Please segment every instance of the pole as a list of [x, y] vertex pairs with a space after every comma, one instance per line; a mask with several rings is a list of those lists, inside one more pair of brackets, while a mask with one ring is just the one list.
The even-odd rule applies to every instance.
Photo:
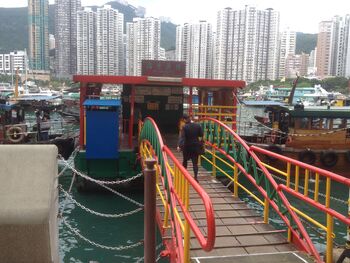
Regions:
[[190, 118], [193, 118], [192, 113], [192, 104], [193, 98], [192, 100], [193, 94], [193, 87], [189, 87], [189, 94], [188, 101], [189, 113], [188, 111]]
[[130, 103], [130, 111], [129, 128], [129, 133], [128, 144], [131, 149], [133, 145], [133, 140], [132, 142], [133, 137], [133, 133], [134, 117], [134, 113], [135, 95], [135, 88], [133, 84], [131, 88]]
[[15, 85], [15, 89], [14, 96], [16, 100], [18, 97], [18, 76], [19, 72], [18, 74], [18, 69], [17, 67], [16, 74]]
[[144, 263], [156, 263], [156, 246], [155, 242], [156, 224], [155, 220], [156, 216], [156, 171], [154, 167], [156, 163], [155, 159], [151, 158], [147, 158], [145, 162], [146, 163], [146, 167], [143, 172], [144, 174], [144, 235]]

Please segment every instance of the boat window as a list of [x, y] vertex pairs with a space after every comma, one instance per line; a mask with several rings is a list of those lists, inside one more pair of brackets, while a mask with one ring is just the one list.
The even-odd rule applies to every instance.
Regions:
[[326, 128], [322, 125], [325, 125], [325, 121], [324, 123], [322, 118], [312, 118], [311, 127], [311, 129], [317, 129]]
[[347, 121], [348, 120], [344, 119], [337, 118], [333, 120], [333, 129], [341, 129], [346, 128], [347, 122]]
[[309, 125], [308, 126], [309, 122], [308, 118], [304, 117], [305, 118], [301, 118], [300, 127], [300, 128], [305, 129], [307, 129]]

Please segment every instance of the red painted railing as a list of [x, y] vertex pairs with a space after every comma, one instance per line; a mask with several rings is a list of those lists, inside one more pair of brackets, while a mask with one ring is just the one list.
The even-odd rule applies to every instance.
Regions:
[[238, 167], [241, 172], [255, 187], [269, 203], [275, 211], [286, 224], [293, 235], [295, 244], [305, 251], [311, 254], [316, 258], [318, 262], [322, 261], [319, 254], [311, 240], [307, 232], [295, 212], [291, 209], [291, 205], [286, 197], [281, 191], [277, 191], [279, 189], [279, 185], [276, 183], [271, 174], [263, 164], [255, 153], [252, 147], [249, 147], [245, 141], [230, 128], [228, 126], [217, 120], [212, 118], [206, 117], [207, 118], [200, 119], [199, 122], [211, 122], [215, 124], [229, 134], [232, 135], [236, 143], [241, 145], [247, 152], [256, 163], [271, 184], [272, 188], [276, 190], [278, 195], [280, 199], [288, 211], [291, 217], [297, 226], [298, 232], [292, 227], [291, 223], [284, 213], [280, 211], [278, 206], [275, 201], [270, 198], [264, 188], [257, 184], [256, 180], [250, 173], [246, 171], [242, 164], [241, 164], [231, 156], [225, 151], [217, 146], [214, 142], [210, 142], [206, 141], [205, 143], [216, 150], [222, 154], [232, 163]]
[[[162, 195], [166, 201], [165, 210], [165, 214], [170, 215], [170, 224], [172, 232], [171, 242], [165, 242], [167, 249], [170, 253], [170, 261], [175, 262], [188, 262], [189, 258], [189, 251], [186, 251], [186, 239], [189, 241], [190, 236], [189, 232], [182, 234], [181, 224], [183, 223], [173, 214], [177, 213], [177, 206], [179, 206], [185, 218], [185, 224], [188, 224], [196, 237], [203, 250], [209, 251], [214, 247], [215, 237], [215, 220], [213, 207], [210, 198], [203, 188], [199, 185], [177, 159], [168, 147], [164, 145], [162, 137], [156, 124], [152, 118], [146, 118], [142, 126], [140, 137], [141, 143], [140, 152], [143, 159], [147, 158], [147, 152], [155, 158], [158, 164], [157, 168], [161, 186], [163, 190]], [[173, 176], [170, 170], [169, 159], [172, 161], [174, 166], [182, 177], [182, 181], [185, 188], [185, 184], [191, 187], [198, 194], [202, 201], [206, 212], [207, 231], [206, 238], [197, 225], [188, 209], [189, 201], [189, 191], [179, 193], [173, 182]], [[161, 228], [162, 235], [165, 233], [165, 229], [162, 222], [158, 222]]]

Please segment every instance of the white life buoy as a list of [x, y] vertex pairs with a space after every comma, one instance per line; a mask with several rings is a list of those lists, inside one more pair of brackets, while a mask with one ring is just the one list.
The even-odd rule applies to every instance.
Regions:
[[21, 142], [24, 138], [25, 136], [21, 127], [19, 126], [12, 126], [6, 130], [8, 140], [12, 142], [13, 143], [17, 143]]

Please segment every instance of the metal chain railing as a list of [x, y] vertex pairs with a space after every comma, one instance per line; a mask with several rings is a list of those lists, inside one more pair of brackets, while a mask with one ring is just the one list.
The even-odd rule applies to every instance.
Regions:
[[[80, 235], [79, 230], [72, 227], [65, 219], [63, 215], [68, 198], [83, 209], [96, 215], [108, 217], [113, 217], [115, 218], [133, 214], [139, 211], [144, 209], [143, 208], [139, 208], [133, 211], [118, 215], [104, 214], [96, 212], [80, 204], [73, 199], [69, 193], [71, 192], [73, 184], [75, 178], [78, 173], [74, 173], [72, 179], [68, 192], [64, 190], [60, 184], [59, 187], [66, 197], [64, 200], [64, 204], [61, 210], [58, 215], [58, 216], [71, 232], [83, 240], [90, 244], [103, 249], [119, 251], [134, 248], [142, 245], [143, 241], [138, 242], [130, 245], [119, 246], [115, 247], [107, 246], [92, 241], [81, 234]], [[100, 183], [97, 183], [100, 185], [129, 201], [139, 206], [143, 207], [143, 205], [132, 199], [123, 195], [104, 185]], [[63, 159], [64, 163], [71, 168], [72, 167], [67, 161]]]
[[87, 238], [78, 232], [80, 231], [74, 228], [66, 221], [64, 217], [61, 218], [61, 219], [64, 224], [69, 228], [69, 230], [81, 239], [94, 246], [100, 248], [108, 250], [120, 251], [129, 249], [141, 246], [142, 244], [143, 246], [143, 241], [139, 241], [135, 243], [128, 245], [123, 245], [114, 247], [110, 246], [103, 245], [95, 242]]
[[[79, 151], [79, 147], [76, 147], [72, 153], [70, 157], [71, 162], [73, 162], [74, 159], [76, 155]], [[63, 175], [63, 173], [70, 167], [66, 165], [64, 167], [57, 176], [57, 178]], [[70, 164], [71, 167], [72, 165], [72, 163], [69, 163], [69, 160], [66, 161], [62, 156], [61, 154], [58, 154], [58, 159], [62, 161], [65, 161]]]
[[142, 173], [140, 173], [134, 176], [124, 180], [112, 181], [107, 181], [97, 180], [86, 175], [76, 169], [68, 162], [61, 157], [60, 159], [64, 162], [66, 166], [74, 172], [83, 178], [87, 180], [95, 183], [101, 185], [116, 185], [120, 184], [127, 183], [136, 179], [142, 176]]
[[109, 218], [119, 218], [131, 215], [143, 210], [143, 208], [138, 208], [134, 210], [127, 212], [119, 214], [108, 214], [97, 212], [89, 208], [88, 208], [75, 200], [72, 195], [71, 195], [66, 191], [63, 189], [62, 185], [59, 185], [58, 187], [63, 194], [75, 204], [82, 209], [89, 213], [99, 216]]

